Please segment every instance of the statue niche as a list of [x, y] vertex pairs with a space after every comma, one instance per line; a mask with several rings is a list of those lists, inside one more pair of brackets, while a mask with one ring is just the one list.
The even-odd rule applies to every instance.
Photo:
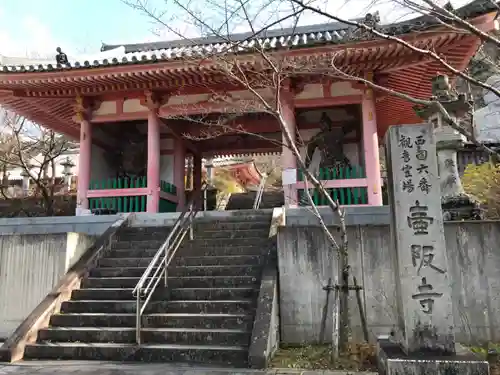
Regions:
[[308, 143], [307, 148], [305, 164], [310, 173], [317, 176], [320, 168], [324, 168], [333, 169], [338, 171], [342, 168], [351, 167], [350, 161], [343, 151], [343, 146], [347, 129], [340, 126], [335, 127], [327, 114], [323, 111], [320, 121], [320, 130]]
[[144, 135], [140, 134], [134, 129], [122, 127], [119, 133], [114, 133], [114, 138], [117, 140], [115, 148], [106, 150], [106, 159], [108, 162], [116, 172], [116, 178], [135, 178], [145, 176], [147, 169], [147, 143]]

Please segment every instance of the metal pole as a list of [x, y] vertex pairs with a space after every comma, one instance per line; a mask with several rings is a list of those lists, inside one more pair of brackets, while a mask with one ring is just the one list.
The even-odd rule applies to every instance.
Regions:
[[189, 232], [190, 240], [193, 240], [194, 239], [193, 226], [193, 217], [191, 214], [189, 221], [190, 219], [189, 227], [190, 225]]
[[171, 246], [166, 246], [164, 252], [163, 257], [164, 255], [164, 259], [162, 263], [162, 264], [164, 268], [164, 285], [166, 289], [168, 283], [167, 276], [168, 278], [167, 269], [167, 256], [168, 248]]
[[203, 193], [203, 211], [207, 211], [207, 190], [206, 187]]
[[141, 291], [139, 290], [137, 291], [136, 308], [136, 342], [139, 346], [141, 343]]

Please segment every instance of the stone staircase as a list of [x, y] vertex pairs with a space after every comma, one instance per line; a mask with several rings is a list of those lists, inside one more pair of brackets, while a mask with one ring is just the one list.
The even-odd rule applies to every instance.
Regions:
[[39, 331], [36, 343], [25, 346], [25, 359], [51, 359], [178, 362], [246, 367], [262, 271], [267, 257], [276, 245], [275, 240], [268, 238], [271, 219], [271, 211], [237, 211], [229, 219], [196, 219], [194, 240], [186, 239], [169, 268], [168, 289], [160, 284], [142, 318], [142, 346], [135, 345], [136, 302], [131, 292], [156, 252], [168, 235], [168, 227], [128, 228], [119, 232], [118, 239], [99, 261], [97, 265], [82, 282], [80, 289], [74, 290], [70, 300], [62, 304], [60, 312], [51, 316], [49, 327]]
[[[255, 199], [257, 194], [255, 191], [248, 191], [250, 192], [238, 193], [232, 193], [226, 208], [228, 210], [243, 210], [252, 209], [254, 204]], [[262, 197], [259, 209], [269, 209], [277, 207], [280, 207], [284, 205], [284, 198], [283, 191], [264, 191]]]

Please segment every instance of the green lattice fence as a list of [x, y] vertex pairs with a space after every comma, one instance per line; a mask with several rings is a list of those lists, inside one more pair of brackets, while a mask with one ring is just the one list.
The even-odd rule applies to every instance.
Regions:
[[[119, 212], [146, 212], [147, 200], [147, 196], [143, 195], [141, 196], [121, 196], [107, 197], [89, 198], [89, 209], [113, 209]], [[119, 189], [140, 188], [147, 188], [147, 180], [145, 176], [144, 177], [128, 178], [112, 178], [101, 180], [91, 181], [90, 186], [90, 190]]]
[[[139, 195], [137, 196], [117, 196], [107, 197], [89, 198], [89, 209], [112, 209], [122, 213], [135, 212], [146, 212], [147, 206], [147, 195]], [[91, 190], [147, 188], [147, 178], [144, 176], [133, 178], [112, 178], [101, 180], [91, 181], [89, 188]], [[160, 199], [159, 208], [159, 212], [176, 212], [176, 203], [164, 199]], [[170, 193], [176, 196], [176, 186], [165, 181], [160, 181], [160, 187], [161, 191]]]
[[[177, 207], [177, 203], [170, 201], [166, 199], [161, 199], [160, 197], [159, 208], [159, 212], [175, 212]], [[160, 180], [160, 190], [163, 192], [169, 193], [173, 195], [177, 194], [176, 186], [172, 184], [162, 180], [161, 182]]]
[[[340, 205], [359, 205], [368, 203], [367, 187], [349, 187], [347, 188], [329, 188], [325, 189], [334, 201], [338, 201]], [[318, 176], [317, 176], [319, 180], [346, 180], [366, 178], [364, 168], [357, 166], [350, 167], [328, 168], [320, 168]], [[327, 203], [326, 198], [320, 194], [317, 189], [309, 189], [312, 198], [315, 205], [326, 205]], [[306, 206], [310, 204], [304, 189], [299, 189], [298, 192], [299, 205]], [[298, 181], [304, 181], [304, 175], [302, 171], [298, 171]]]

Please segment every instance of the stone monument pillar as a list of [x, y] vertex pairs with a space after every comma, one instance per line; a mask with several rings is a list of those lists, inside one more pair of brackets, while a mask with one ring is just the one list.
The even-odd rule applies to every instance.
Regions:
[[[459, 174], [457, 162], [457, 151], [463, 147], [466, 140], [464, 136], [450, 126], [437, 108], [417, 109], [417, 114], [432, 124], [436, 142], [438, 165], [438, 172], [440, 177], [441, 199], [444, 220], [481, 219], [481, 212], [479, 203], [464, 191]], [[472, 99], [468, 98], [463, 94], [456, 94], [452, 92], [448, 77], [444, 75], [439, 75], [432, 80], [433, 95], [432, 100], [441, 103], [451, 117], [458, 123], [460, 118], [464, 116], [473, 104]], [[468, 130], [472, 131], [472, 127]]]
[[421, 125], [402, 125], [389, 128], [386, 137], [386, 162], [388, 170], [389, 200], [391, 211], [391, 233], [393, 241], [395, 281], [398, 317], [397, 324], [390, 339], [379, 341], [378, 353], [380, 374], [399, 375], [455, 374], [480, 375], [488, 375], [488, 363], [477, 359], [472, 353], [463, 353], [461, 349], [457, 349], [455, 341], [452, 299], [452, 290], [445, 242], [442, 211], [439, 203], [441, 199], [441, 190], [436, 151], [436, 140], [432, 123]]

